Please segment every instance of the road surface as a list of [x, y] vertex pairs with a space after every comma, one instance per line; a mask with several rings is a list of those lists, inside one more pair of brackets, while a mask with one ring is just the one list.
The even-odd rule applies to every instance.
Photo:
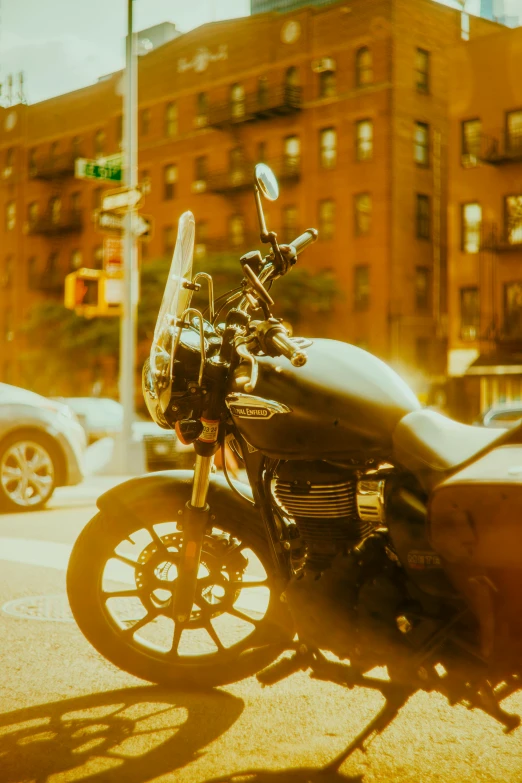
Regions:
[[[71, 620], [65, 598], [65, 569], [72, 544], [84, 524], [95, 514], [94, 498], [109, 482], [101, 477], [79, 487], [58, 491], [50, 509], [32, 514], [0, 515], [0, 630], [2, 665], [0, 709], [0, 783], [65, 783], [88, 780], [103, 783], [208, 783], [216, 780], [237, 783], [301, 783], [332, 781], [415, 783], [494, 781], [500, 783], [522, 782], [522, 727], [506, 736], [497, 722], [483, 713], [460, 706], [450, 707], [441, 695], [420, 692], [411, 697], [391, 725], [373, 739], [366, 753], [356, 750], [337, 773], [318, 776], [313, 772], [340, 753], [379, 709], [385, 699], [378, 691], [361, 688], [348, 690], [334, 684], [311, 680], [306, 673], [298, 673], [270, 688], [262, 688], [254, 678], [207, 693], [185, 693], [153, 687], [117, 670], [90, 647]], [[522, 693], [508, 697], [503, 707], [522, 714]]]

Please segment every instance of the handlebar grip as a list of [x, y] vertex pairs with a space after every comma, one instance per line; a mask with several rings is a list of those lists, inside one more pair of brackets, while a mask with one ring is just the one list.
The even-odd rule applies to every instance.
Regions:
[[289, 337], [280, 331], [277, 331], [272, 334], [266, 335], [276, 347], [282, 355], [289, 359], [292, 365], [296, 367], [300, 367], [306, 364], [308, 357], [306, 353], [296, 346]]
[[303, 251], [308, 245], [316, 241], [318, 237], [318, 231], [312, 228], [307, 230], [294, 240], [288, 244], [292, 245], [295, 249], [297, 255]]

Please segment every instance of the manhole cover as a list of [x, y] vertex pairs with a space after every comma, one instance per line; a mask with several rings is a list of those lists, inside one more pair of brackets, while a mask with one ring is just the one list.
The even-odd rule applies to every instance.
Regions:
[[[74, 623], [74, 619], [65, 594], [28, 596], [6, 602], [1, 608], [2, 613], [21, 619]], [[113, 608], [122, 622], [129, 622], [136, 621], [141, 615], [140, 611], [129, 606], [125, 599], [120, 603], [120, 599], [111, 599], [117, 605]]]
[[19, 618], [26, 619], [62, 622], [74, 622], [74, 620], [65, 594], [52, 595], [28, 596], [9, 601], [2, 606], [2, 610], [5, 614]]

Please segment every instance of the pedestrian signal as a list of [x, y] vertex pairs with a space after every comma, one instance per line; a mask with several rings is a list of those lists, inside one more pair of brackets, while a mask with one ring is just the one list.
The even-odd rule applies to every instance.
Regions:
[[117, 302], [111, 294], [110, 283], [114, 278], [108, 278], [105, 272], [101, 270], [84, 268], [65, 276], [65, 294], [64, 303], [66, 308], [73, 310], [78, 314], [87, 318], [113, 316], [121, 316], [121, 304]]

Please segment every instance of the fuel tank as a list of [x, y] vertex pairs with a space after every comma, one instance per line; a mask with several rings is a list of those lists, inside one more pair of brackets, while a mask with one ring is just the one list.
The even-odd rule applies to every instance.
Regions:
[[259, 379], [251, 395], [243, 393], [244, 377], [239, 369], [227, 396], [227, 404], [235, 424], [249, 444], [268, 456], [281, 459], [340, 459], [353, 457], [354, 452], [390, 453], [392, 449], [392, 433], [399, 420], [408, 413], [421, 407], [416, 397], [404, 381], [386, 364], [368, 352], [349, 344], [333, 340], [317, 339], [306, 351], [309, 358], [305, 367], [295, 368], [284, 358], [259, 357]]

